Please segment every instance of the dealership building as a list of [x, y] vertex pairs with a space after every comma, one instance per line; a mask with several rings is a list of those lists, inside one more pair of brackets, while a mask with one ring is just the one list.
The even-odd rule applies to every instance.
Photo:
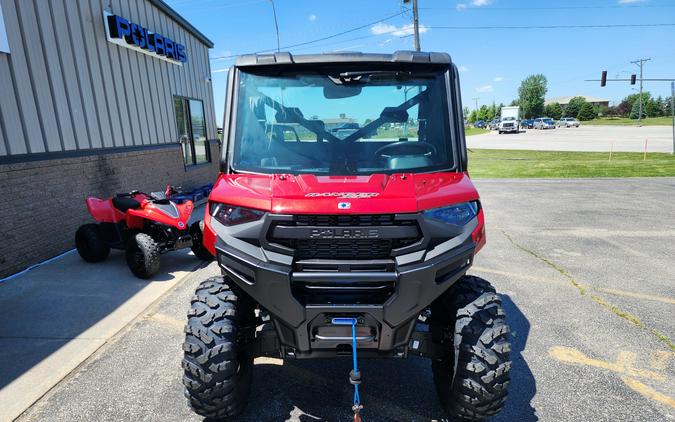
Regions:
[[219, 149], [210, 75], [209, 52], [212, 42], [161, 0], [0, 0], [0, 196], [2, 203], [0, 258], [0, 278], [72, 248], [76, 228], [89, 220], [84, 201], [86, 195], [105, 197], [132, 190], [157, 191], [170, 184], [189, 189], [213, 182], [217, 174]]

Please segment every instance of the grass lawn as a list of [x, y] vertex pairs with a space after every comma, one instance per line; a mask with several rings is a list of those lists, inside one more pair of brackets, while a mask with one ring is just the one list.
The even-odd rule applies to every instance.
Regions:
[[487, 133], [490, 131], [486, 129], [485, 129], [470, 127], [466, 127], [465, 130], [465, 135], [468, 136], [476, 135], [480, 134]]
[[473, 178], [569, 178], [592, 177], [633, 177], [656, 176], [675, 176], [675, 155], [664, 153], [649, 153], [645, 162], [642, 153], [613, 153], [609, 162], [609, 153], [599, 152], [571, 152], [473, 149], [469, 151], [469, 172]]
[[[627, 118], [611, 117], [605, 118], [599, 118], [589, 121], [580, 122], [583, 125], [615, 125], [628, 126], [637, 125], [637, 120]], [[642, 125], [647, 126], [659, 125], [663, 125], [672, 126], [672, 119], [669, 115], [668, 117], [660, 117], [646, 118], [642, 120]]]

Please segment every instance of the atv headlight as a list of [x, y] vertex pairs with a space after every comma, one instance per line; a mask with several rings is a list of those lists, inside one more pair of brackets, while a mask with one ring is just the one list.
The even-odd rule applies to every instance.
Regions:
[[471, 221], [478, 213], [479, 206], [477, 201], [472, 201], [470, 202], [460, 203], [445, 207], [428, 210], [423, 212], [423, 215], [428, 218], [432, 218], [446, 223], [461, 226], [465, 225]]
[[210, 205], [210, 215], [217, 221], [226, 226], [232, 226], [259, 220], [266, 214], [263, 211], [247, 208], [228, 205], [227, 204], [211, 202]]

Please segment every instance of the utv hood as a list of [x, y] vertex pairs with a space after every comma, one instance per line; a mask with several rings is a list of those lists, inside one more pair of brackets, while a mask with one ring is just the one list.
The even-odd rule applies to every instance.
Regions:
[[378, 213], [410, 213], [478, 199], [478, 194], [466, 173], [446, 173], [414, 174], [378, 174], [359, 176], [339, 176], [291, 175], [279, 174], [271, 175], [221, 174], [212, 191], [209, 200], [244, 207], [258, 209], [281, 214], [355, 214]]

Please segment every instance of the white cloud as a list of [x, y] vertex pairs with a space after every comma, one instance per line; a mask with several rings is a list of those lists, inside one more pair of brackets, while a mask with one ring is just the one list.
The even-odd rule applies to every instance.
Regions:
[[310, 14], [308, 18], [310, 22], [312, 22], [316, 21], [317, 17], [315, 14]]
[[502, 76], [498, 76], [494, 78], [494, 82], [499, 82], [503, 81], [504, 78]]
[[493, 86], [491, 85], [485, 85], [476, 88], [476, 91], [480, 93], [484, 93], [493, 92]]
[[461, 65], [463, 66], [459, 66], [458, 69], [459, 72], [465, 72], [469, 71], [469, 68], [465, 66]]
[[489, 5], [491, 2], [491, 0], [472, 0], [471, 4], [476, 7], [479, 7]]
[[[392, 35], [402, 37], [402, 36], [411, 35], [414, 33], [414, 28], [413, 24], [408, 24], [398, 27], [394, 25], [381, 23], [377, 23], [371, 27], [371, 33], [375, 35], [391, 34]], [[419, 25], [419, 33], [424, 33], [428, 31], [428, 28], [423, 25]]]
[[467, 5], [464, 3], [458, 3], [456, 6], [456, 10], [459, 11], [463, 11], [467, 9]]
[[619, 0], [618, 4], [624, 4], [639, 3], [647, 1], [645, 0]]

